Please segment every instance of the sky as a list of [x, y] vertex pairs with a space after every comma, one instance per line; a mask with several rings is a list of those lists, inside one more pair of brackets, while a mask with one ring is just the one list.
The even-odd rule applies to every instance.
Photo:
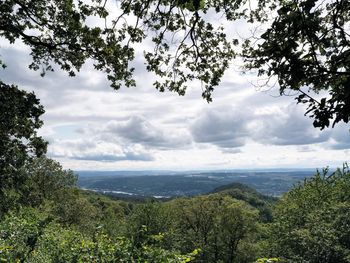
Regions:
[[208, 103], [201, 98], [201, 84], [196, 81], [192, 82], [184, 97], [168, 91], [160, 93], [152, 85], [156, 77], [145, 70], [143, 57], [139, 51], [134, 63], [136, 67], [135, 78], [138, 86], [131, 88], [122, 87], [119, 91], [112, 90], [104, 74], [93, 69], [91, 61], [86, 63], [76, 77], [68, 77], [67, 73], [58, 69], [40, 78], [40, 73], [28, 69], [31, 59], [29, 55], [30, 50], [19, 41], [12, 45], [1, 39], [0, 44], [0, 56], [7, 66], [6, 70], [0, 70], [0, 79], [6, 83], [12, 83], [28, 91], [34, 91], [47, 111], [43, 116], [44, 126], [38, 133], [49, 141], [48, 156], [60, 162], [65, 169], [83, 170], [167, 170], [293, 168], [306, 168], [339, 167], [349, 159], [350, 140], [349, 125], [339, 124], [334, 128], [321, 131], [312, 127], [312, 119], [304, 116], [305, 108], [301, 105], [297, 105], [293, 97], [279, 97], [277, 87], [270, 89], [256, 87], [257, 80], [254, 72], [243, 72], [237, 61], [233, 61], [230, 68], [213, 94], [213, 102]]

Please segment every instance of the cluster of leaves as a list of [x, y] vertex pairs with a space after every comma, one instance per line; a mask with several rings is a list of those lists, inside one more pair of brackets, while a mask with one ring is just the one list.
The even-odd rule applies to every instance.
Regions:
[[[262, 1], [265, 7], [253, 18], [267, 23], [267, 18], [261, 14], [268, 11], [275, 14], [271, 24], [261, 36], [259, 41], [254, 45], [250, 39], [245, 44], [245, 54], [248, 69], [259, 69], [259, 75], [277, 76], [281, 94], [285, 94], [290, 90], [295, 91], [300, 94], [296, 97], [298, 103], [304, 103], [308, 105], [307, 114], [314, 118], [314, 126], [322, 129], [329, 126], [333, 118], [333, 126], [340, 121], [348, 122], [350, 118], [350, 36], [348, 26], [350, 19], [350, 1], [292, 0], [293, 1]], [[308, 94], [310, 90], [316, 93], [327, 91], [329, 96], [318, 100]]]
[[[128, 221], [127, 232], [134, 242], [136, 246], [142, 244], [142, 240], [146, 240], [158, 233], [162, 233], [162, 244], [164, 248], [179, 250], [182, 254], [199, 249], [200, 253], [195, 261], [202, 262], [251, 262], [255, 260], [258, 252], [256, 231], [258, 222], [258, 211], [244, 201], [236, 200], [225, 194], [213, 194], [209, 195], [189, 198], [180, 198], [164, 203], [148, 203], [136, 206], [133, 211]], [[149, 240], [152, 245], [153, 240]]]
[[[119, 89], [121, 85], [134, 86], [135, 82], [132, 76], [134, 69], [128, 65], [135, 57], [135, 43], [140, 43], [148, 37], [152, 40], [155, 49], [151, 52], [144, 51], [148, 70], [154, 72], [165, 82], [155, 81], [154, 86], [161, 91], [167, 89], [175, 91], [181, 95], [185, 93], [187, 82], [197, 78], [204, 83], [203, 97], [210, 101], [213, 87], [218, 85], [223, 74], [228, 67], [228, 63], [234, 56], [233, 45], [237, 44], [237, 40], [231, 41], [227, 39], [222, 27], [216, 28], [203, 17], [209, 9], [217, 4], [210, 1], [196, 0], [171, 1], [167, 0], [157, 1], [152, 0], [144, 1], [118, 0], [121, 15], [111, 18], [106, 7], [107, 1], [96, 0], [87, 5], [84, 1], [62, 1], [58, 0], [46, 1], [18, 0], [7, 0], [1, 5], [0, 36], [4, 37], [13, 43], [19, 38], [31, 48], [33, 61], [30, 65], [31, 69], [42, 70], [42, 76], [47, 71], [53, 71], [53, 63], [57, 64], [71, 76], [89, 59], [93, 60], [96, 69], [106, 72], [113, 88]], [[103, 26], [89, 26], [87, 19], [93, 17]], [[231, 4], [224, 1], [226, 10], [235, 10], [232, 6], [238, 6], [238, 3]], [[137, 19], [135, 23], [127, 22], [133, 19]], [[229, 11], [233, 17], [234, 11]], [[176, 46], [175, 50], [170, 46]]]
[[95, 17], [103, 19], [107, 17], [108, 13], [102, 4], [100, 0], [94, 1], [90, 5], [80, 1], [66, 1], [54, 0], [50, 1], [24, 0], [6, 0], [1, 3], [0, 10], [1, 15], [0, 22], [0, 36], [4, 37], [13, 43], [18, 39], [20, 39], [31, 48], [31, 55], [33, 60], [29, 67], [34, 70], [42, 70], [42, 76], [47, 71], [53, 71], [53, 67], [52, 63], [59, 65], [62, 69], [68, 72], [70, 76], [74, 76], [76, 71], [80, 69], [87, 59], [93, 59], [96, 70], [102, 70], [106, 72], [113, 88], [119, 88], [122, 82], [127, 86], [135, 85], [132, 79], [132, 69], [128, 67], [128, 62], [134, 58], [134, 51], [122, 42], [126, 38], [125, 34], [127, 30], [126, 25], [116, 31], [108, 28], [103, 29], [99, 26], [89, 27], [86, 20], [90, 17]]
[[[202, 97], [208, 101], [211, 101], [211, 95], [214, 87], [219, 85], [221, 79], [225, 71], [229, 66], [229, 61], [235, 57], [235, 53], [233, 47], [239, 43], [236, 39], [231, 40], [227, 38], [225, 30], [222, 26], [218, 27], [214, 27], [206, 18], [206, 13], [212, 8], [214, 3], [210, 1], [140, 1], [135, 5], [140, 5], [141, 13], [133, 12], [136, 16], [142, 18], [142, 23], [145, 29], [150, 29], [154, 36], [152, 40], [154, 44], [154, 49], [150, 52], [146, 51], [145, 56], [148, 70], [157, 74], [161, 78], [153, 84], [157, 89], [161, 91], [168, 89], [176, 92], [180, 95], [184, 95], [189, 81], [198, 80], [202, 81]], [[132, 10], [138, 10], [133, 5]], [[234, 5], [227, 3], [231, 7]]]
[[205, 262], [252, 262], [256, 257], [257, 250], [254, 246], [257, 240], [255, 233], [258, 221], [258, 211], [243, 201], [233, 199], [226, 195], [215, 195], [203, 196], [187, 200], [182, 200], [177, 203], [177, 208], [179, 221], [176, 226], [182, 237], [184, 237], [180, 244], [184, 247], [189, 246], [196, 246], [202, 248], [201, 260]]
[[3, 248], [0, 252], [0, 259], [9, 262], [25, 261], [28, 262], [148, 262], [187, 262], [196, 255], [197, 251], [186, 255], [177, 254], [159, 247], [155, 246], [144, 245], [137, 249], [132, 244], [127, 238], [123, 237], [114, 238], [97, 229], [92, 236], [87, 236], [80, 232], [73, 229], [62, 227], [62, 225], [55, 223], [51, 215], [32, 208], [26, 208], [17, 213], [9, 213], [0, 225], [0, 247]]

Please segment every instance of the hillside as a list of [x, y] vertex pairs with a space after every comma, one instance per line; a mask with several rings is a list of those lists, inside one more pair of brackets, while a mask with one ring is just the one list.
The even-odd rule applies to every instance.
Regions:
[[215, 194], [213, 193], [230, 196], [232, 198], [246, 202], [253, 207], [259, 210], [260, 219], [264, 222], [268, 222], [272, 220], [272, 205], [277, 202], [278, 198], [264, 195], [258, 192], [254, 189], [246, 185], [239, 183], [231, 183], [233, 184], [224, 185], [217, 188], [210, 192], [210, 194]]

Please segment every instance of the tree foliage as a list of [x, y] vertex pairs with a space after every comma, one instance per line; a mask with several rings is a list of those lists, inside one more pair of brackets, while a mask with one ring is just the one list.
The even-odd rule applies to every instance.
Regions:
[[52, 63], [57, 64], [71, 76], [75, 76], [75, 71], [80, 69], [87, 59], [93, 59], [95, 68], [106, 72], [114, 88], [120, 87], [117, 81], [124, 81], [127, 86], [132, 85], [131, 74], [132, 70], [128, 68], [128, 61], [134, 58], [133, 50], [121, 43], [125, 38], [126, 27], [122, 28], [117, 31], [108, 28], [102, 29], [97, 26], [93, 27], [89, 27], [86, 21], [88, 17], [94, 16], [104, 18], [108, 15], [106, 9], [102, 6], [101, 1], [95, 1], [90, 5], [80, 1], [75, 2], [55, 0], [51, 1], [13, 0], [7, 0], [2, 2], [0, 9], [1, 14], [0, 25], [0, 36], [4, 37], [13, 43], [18, 39], [20, 39], [31, 48], [31, 55], [33, 60], [29, 67], [35, 70], [42, 70], [42, 76], [47, 71], [53, 71]]
[[28, 204], [33, 206], [37, 206], [43, 204], [47, 200], [53, 200], [57, 199], [59, 195], [76, 186], [77, 178], [73, 171], [67, 170], [63, 170], [62, 166], [57, 162], [53, 160], [46, 157], [40, 157], [35, 159], [30, 163], [21, 168], [22, 169], [18, 172], [26, 179], [25, 184], [21, 189], [22, 198], [20, 202], [24, 204]]
[[[156, 73], [164, 82], [158, 81], [154, 83], [155, 87], [162, 91], [166, 89], [174, 90], [183, 96], [186, 88], [186, 82], [196, 79], [202, 80], [205, 85], [202, 96], [209, 100], [213, 87], [218, 85], [224, 72], [228, 67], [228, 62], [234, 55], [232, 47], [235, 42], [227, 40], [222, 28], [215, 28], [199, 15], [199, 10], [205, 13], [208, 9], [203, 1], [118, 1], [121, 15], [111, 18], [106, 8], [106, 1], [97, 0], [88, 5], [82, 1], [28, 1], [7, 0], [1, 5], [0, 34], [12, 43], [20, 39], [31, 48], [33, 60], [29, 67], [35, 70], [41, 69], [43, 74], [48, 70], [53, 70], [52, 63], [58, 64], [62, 69], [68, 71], [71, 76], [75, 76], [75, 71], [80, 69], [87, 59], [93, 59], [95, 69], [106, 72], [113, 88], [118, 89], [123, 83], [127, 86], [134, 86], [135, 82], [132, 75], [134, 70], [129, 64], [135, 57], [135, 44], [142, 42], [146, 37], [150, 38], [155, 46], [152, 52], [144, 51], [148, 70]], [[105, 26], [88, 26], [87, 19], [93, 17], [99, 20]], [[128, 19], [136, 18], [136, 22], [129, 24]], [[169, 44], [170, 39], [176, 45], [176, 50], [172, 49], [173, 44]], [[229, 3], [228, 8], [234, 5]]]
[[212, 195], [202, 196], [184, 199], [175, 200], [168, 205], [174, 214], [173, 218], [176, 218], [173, 232], [177, 235], [173, 238], [182, 250], [192, 250], [198, 247], [201, 251], [199, 257], [199, 262], [252, 262], [255, 258], [256, 249], [252, 244], [256, 242], [255, 235], [253, 234], [256, 229], [258, 222], [258, 211], [243, 201], [234, 199], [224, 194], [214, 194]]
[[189, 253], [185, 256], [172, 251], [165, 250], [155, 245], [144, 245], [135, 250], [131, 242], [127, 238], [121, 237], [112, 237], [97, 229], [92, 235], [88, 236], [76, 230], [63, 227], [61, 225], [54, 222], [50, 214], [31, 208], [27, 208], [17, 213], [10, 213], [0, 224], [0, 260], [7, 262], [58, 262], [56, 263], [65, 262], [166, 262], [173, 263], [188, 262], [195, 256], [197, 252]]
[[[35, 70], [42, 70], [42, 76], [48, 70], [53, 70], [53, 64], [57, 64], [73, 77], [88, 59], [92, 60], [96, 69], [105, 72], [113, 88], [118, 89], [123, 85], [128, 87], [136, 85], [133, 75], [133, 63], [139, 43], [153, 43], [153, 50], [144, 50], [147, 70], [155, 73], [158, 77], [154, 85], [160, 92], [168, 89], [184, 96], [188, 83], [196, 79], [202, 82], [202, 97], [211, 102], [212, 91], [219, 83], [230, 63], [243, 48], [243, 56], [246, 61], [246, 69], [258, 69], [260, 75], [264, 75], [270, 78], [277, 77], [281, 94], [286, 94], [289, 90], [296, 91], [295, 96], [298, 102], [308, 105], [307, 113], [314, 119], [314, 126], [322, 129], [338, 122], [348, 122], [350, 114], [349, 77], [350, 36], [348, 27], [349, 21], [349, 2], [344, 0], [321, 1], [317, 0], [295, 0], [281, 1], [259, 0], [256, 7], [247, 0], [228, 1], [196, 0], [161, 1], [121, 0], [117, 1], [118, 14], [112, 14], [107, 7], [107, 0], [95, 0], [88, 3], [81, 1], [62, 1], [4, 0], [0, 7], [0, 35], [13, 43], [19, 38], [31, 48], [32, 62], [29, 67]], [[268, 24], [262, 34], [253, 36], [254, 41], [248, 39], [240, 48], [235, 48], [239, 41], [228, 36], [226, 32], [233, 29], [216, 26], [213, 17], [217, 18], [229, 25], [234, 21], [241, 19], [254, 23], [261, 22]], [[317, 100], [312, 94], [326, 92], [329, 96]], [[91, 19], [98, 22], [94, 25], [90, 23]]]
[[[259, 69], [259, 75], [277, 76], [281, 94], [284, 94], [291, 90], [297, 92], [296, 98], [299, 103], [304, 103], [308, 105], [307, 114], [314, 118], [314, 126], [322, 129], [329, 126], [333, 119], [333, 125], [341, 121], [348, 123], [350, 116], [350, 33], [349, 27], [350, 19], [350, 5], [349, 1], [290, 0], [292, 1], [259, 1], [265, 5], [253, 18], [262, 21], [272, 23], [261, 36], [261, 40], [254, 46], [250, 40], [245, 43], [245, 56], [248, 62], [247, 68]], [[309, 95], [308, 90], [317, 93], [326, 91], [330, 95], [319, 100]], [[267, 12], [275, 14], [272, 21], [265, 16]]]
[[34, 93], [30, 93], [20, 90], [14, 85], [7, 85], [0, 81], [0, 172], [0, 178], [1, 182], [0, 189], [0, 214], [5, 210], [12, 205], [11, 200], [18, 198], [18, 190], [27, 178], [23, 175], [20, 170], [24, 165], [31, 161], [34, 157], [43, 155], [46, 151], [47, 144], [42, 137], [37, 135], [37, 131], [43, 124], [39, 117], [44, 113], [44, 109], [40, 104]]
[[271, 225], [272, 233], [270, 239], [274, 255], [283, 258], [283, 262], [334, 263], [350, 262], [350, 233], [349, 228], [350, 198], [350, 173], [346, 166], [343, 170], [339, 169], [330, 175], [327, 169], [321, 173], [319, 171], [315, 176], [301, 184], [285, 195], [275, 210], [275, 222]]

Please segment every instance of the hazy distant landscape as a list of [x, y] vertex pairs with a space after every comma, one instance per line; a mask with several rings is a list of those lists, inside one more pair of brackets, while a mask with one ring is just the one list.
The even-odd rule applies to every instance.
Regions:
[[214, 190], [215, 188], [235, 182], [243, 183], [255, 189], [259, 192], [266, 195], [278, 197], [292, 188], [292, 186], [314, 174], [316, 170], [311, 169], [307, 170], [270, 170], [248, 171], [192, 171], [184, 172], [162, 171], [83, 171], [77, 172], [79, 176], [78, 183], [79, 187], [105, 193], [123, 197], [145, 197], [168, 198], [178, 196], [191, 196], [208, 193]]

